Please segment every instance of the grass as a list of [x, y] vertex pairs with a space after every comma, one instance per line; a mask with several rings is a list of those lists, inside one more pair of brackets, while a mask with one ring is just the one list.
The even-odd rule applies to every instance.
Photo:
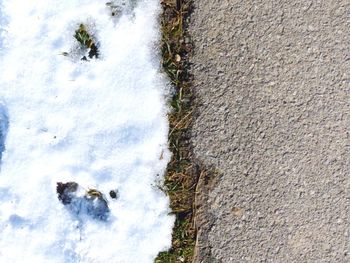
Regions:
[[93, 40], [87, 31], [87, 30], [84, 24], [80, 24], [78, 29], [75, 31], [75, 35], [74, 36], [77, 41], [84, 47], [86, 48], [90, 48], [93, 42]]
[[169, 147], [173, 154], [172, 159], [168, 165], [164, 183], [162, 189], [169, 195], [172, 212], [176, 217], [175, 225], [173, 230], [172, 247], [169, 251], [161, 252], [156, 259], [154, 263], [161, 263], [192, 262], [196, 238], [196, 233], [193, 222], [193, 207], [198, 176], [197, 167], [193, 162], [189, 140], [189, 131], [191, 124], [193, 111], [191, 85], [191, 76], [189, 73], [189, 66], [188, 57], [191, 53], [192, 48], [186, 25], [186, 18], [188, 17], [191, 7], [191, 0], [161, 0], [163, 8], [162, 23], [162, 67], [169, 77], [175, 89], [175, 92], [170, 102], [172, 110], [168, 116], [170, 125], [169, 140]]
[[[80, 24], [78, 29], [75, 31], [74, 38], [78, 41], [80, 45], [83, 50], [88, 50], [88, 56], [90, 59], [96, 57], [94, 58], [98, 58], [99, 54], [99, 52], [96, 44], [94, 39], [93, 38], [89, 33], [85, 25], [84, 24]], [[87, 58], [85, 56], [81, 59], [83, 60], [87, 60]]]

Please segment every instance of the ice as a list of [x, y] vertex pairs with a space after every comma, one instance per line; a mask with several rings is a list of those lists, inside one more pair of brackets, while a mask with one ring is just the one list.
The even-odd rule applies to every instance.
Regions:
[[[169, 248], [174, 217], [169, 216], [169, 202], [167, 196], [157, 188], [170, 157], [167, 147], [167, 137], [168, 131], [166, 99], [169, 87], [166, 79], [159, 69], [160, 62], [158, 43], [160, 36], [158, 21], [160, 5], [158, 0], [131, 1], [123, 5], [122, 1], [76, 0], [63, 1], [55, 0], [0, 0], [0, 225], [0, 262], [95, 262], [118, 262], [133, 263], [153, 262], [159, 251]], [[108, 201], [109, 213], [107, 220], [98, 220], [88, 214], [77, 216], [57, 199], [56, 183], [72, 181], [78, 183], [85, 193], [89, 189], [98, 189]], [[83, 50], [73, 35], [82, 23], [90, 35], [98, 43], [99, 57], [81, 60]], [[121, 7], [118, 14], [112, 15], [108, 2]], [[109, 192], [118, 189], [118, 199], [109, 198]]]

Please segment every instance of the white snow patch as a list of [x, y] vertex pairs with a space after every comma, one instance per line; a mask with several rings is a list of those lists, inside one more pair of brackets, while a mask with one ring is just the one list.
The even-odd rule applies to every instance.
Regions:
[[[152, 262], [160, 250], [169, 249], [174, 218], [169, 215], [169, 200], [156, 186], [157, 181], [164, 173], [170, 154], [167, 148], [168, 127], [165, 101], [167, 82], [159, 72], [159, 59], [156, 45], [159, 37], [157, 18], [160, 7], [158, 0], [140, 0], [125, 6], [120, 16], [111, 17], [109, 8], [104, 1], [92, 0], [30, 0], [0, 0], [0, 152], [5, 148], [2, 154], [0, 177], [0, 262], [95, 262], [118, 262], [133, 263]], [[73, 214], [57, 198], [55, 183], [73, 181], [86, 188], [96, 188], [108, 196], [109, 218], [105, 221]], [[73, 36], [80, 23], [84, 23], [99, 45], [100, 58], [83, 61], [74, 53], [79, 46]], [[111, 189], [118, 189], [120, 198], [116, 200], [109, 198], [108, 194]], [[61, 52], [69, 52], [72, 56], [63, 56]], [[121, 6], [123, 0], [113, 1]]]

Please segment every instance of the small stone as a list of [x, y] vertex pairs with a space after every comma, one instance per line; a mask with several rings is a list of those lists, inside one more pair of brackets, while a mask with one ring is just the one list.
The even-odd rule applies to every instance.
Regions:
[[238, 207], [233, 207], [232, 210], [233, 215], [237, 217], [242, 217], [242, 216], [244, 212], [244, 210], [242, 208]]
[[110, 197], [114, 199], [115, 199], [119, 196], [118, 195], [116, 190], [111, 190], [109, 193]]
[[180, 62], [181, 60], [181, 56], [178, 54], [175, 55], [175, 60], [176, 62]]

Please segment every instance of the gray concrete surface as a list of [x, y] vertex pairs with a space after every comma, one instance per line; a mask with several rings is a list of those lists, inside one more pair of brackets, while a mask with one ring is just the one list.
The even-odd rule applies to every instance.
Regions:
[[196, 223], [199, 230], [196, 261], [201, 262], [350, 262], [350, 58], [350, 0], [281, 1], [263, 0], [258, 1], [224, 0], [194, 0], [195, 10], [191, 17], [190, 30], [194, 40], [195, 53], [192, 59], [195, 89], [198, 103], [198, 114], [192, 131], [195, 156], [208, 165], [214, 165], [222, 174], [210, 184], [199, 183], [197, 200], [198, 212]]

